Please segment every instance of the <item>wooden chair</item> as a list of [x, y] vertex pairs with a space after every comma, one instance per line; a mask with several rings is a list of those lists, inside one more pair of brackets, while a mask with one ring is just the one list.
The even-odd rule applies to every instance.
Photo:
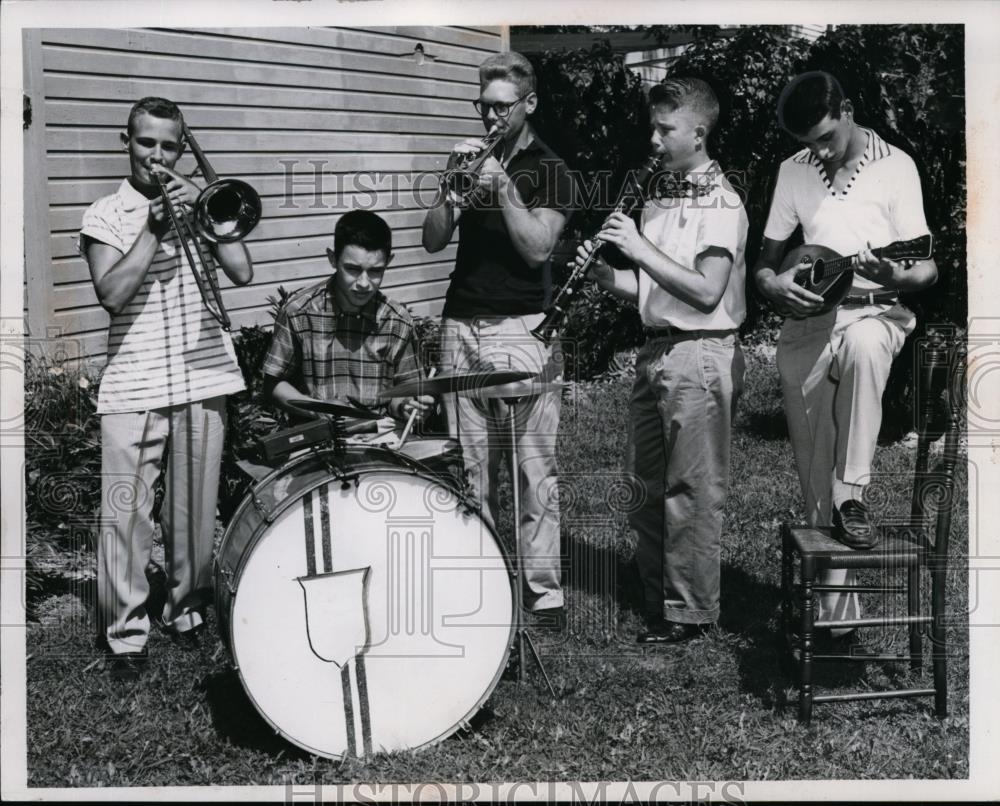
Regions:
[[[918, 442], [909, 522], [882, 526], [880, 544], [868, 551], [853, 550], [833, 539], [831, 528], [784, 524], [782, 530], [782, 624], [785, 647], [798, 678], [799, 692], [798, 721], [809, 724], [813, 704], [872, 699], [934, 696], [936, 714], [941, 718], [947, 714], [946, 625], [945, 587], [954, 490], [954, 471], [958, 455], [964, 393], [965, 344], [940, 332], [918, 344]], [[933, 687], [912, 688], [820, 694], [813, 692], [815, 662], [908, 661], [914, 670], [921, 670], [923, 637], [929, 631], [933, 672]], [[823, 652], [815, 646], [815, 630], [822, 628], [858, 628], [907, 625], [909, 652], [857, 655], [852, 648]], [[906, 594], [906, 615], [886, 615], [854, 619], [818, 620], [814, 616], [815, 596], [833, 592], [892, 595]], [[876, 569], [885, 584], [827, 585], [817, 583], [818, 574], [827, 569]], [[928, 470], [930, 443], [944, 434], [944, 450], [933, 468]], [[922, 572], [930, 575], [930, 602], [921, 593]], [[899, 584], [898, 573], [902, 572], [906, 580]]]

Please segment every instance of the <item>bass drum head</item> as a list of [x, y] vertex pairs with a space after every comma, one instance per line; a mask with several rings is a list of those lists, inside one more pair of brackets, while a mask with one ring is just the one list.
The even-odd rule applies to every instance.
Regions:
[[513, 601], [510, 569], [494, 535], [475, 512], [466, 512], [453, 490], [411, 472], [383, 469], [359, 472], [346, 482], [335, 478], [300, 496], [251, 542], [243, 555], [229, 607], [230, 650], [246, 691], [260, 713], [284, 738], [314, 754], [334, 758], [421, 747], [444, 739], [471, 718], [492, 691], [505, 666], [513, 634]]

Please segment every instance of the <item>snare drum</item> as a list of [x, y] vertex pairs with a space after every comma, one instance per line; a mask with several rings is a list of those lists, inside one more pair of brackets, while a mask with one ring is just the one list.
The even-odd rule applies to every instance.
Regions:
[[215, 568], [216, 601], [222, 634], [250, 701], [278, 733], [311, 753], [332, 758], [422, 747], [442, 740], [466, 723], [492, 692], [505, 666], [514, 633], [512, 569], [495, 535], [457, 491], [414, 460], [380, 447], [318, 450], [292, 460], [256, 484], [238, 508], [223, 537]]

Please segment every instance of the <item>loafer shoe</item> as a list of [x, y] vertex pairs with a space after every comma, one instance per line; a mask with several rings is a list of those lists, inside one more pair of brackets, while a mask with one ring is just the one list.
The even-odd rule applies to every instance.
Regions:
[[119, 682], [132, 682], [138, 679], [146, 668], [148, 657], [148, 649], [144, 647], [139, 651], [120, 653], [107, 653], [107, 667], [112, 679]]
[[171, 642], [183, 651], [188, 652], [197, 651], [201, 646], [201, 636], [204, 631], [204, 622], [189, 630], [181, 632], [173, 630], [169, 630]]
[[863, 504], [855, 499], [849, 499], [833, 510], [832, 520], [834, 529], [832, 535], [836, 540], [853, 549], [860, 550], [871, 550], [879, 541], [879, 534], [870, 522], [867, 509]]
[[652, 627], [648, 630], [638, 634], [637, 643], [645, 645], [672, 644], [684, 642], [703, 635], [712, 625], [711, 623], [693, 624], [680, 623], [667, 620], [663, 620], [660, 624]]

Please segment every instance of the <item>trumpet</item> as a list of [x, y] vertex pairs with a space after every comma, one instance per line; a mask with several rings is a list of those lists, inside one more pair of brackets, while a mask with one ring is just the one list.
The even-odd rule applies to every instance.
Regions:
[[475, 155], [467, 154], [460, 155], [455, 165], [445, 170], [442, 180], [449, 192], [455, 194], [459, 199], [459, 205], [468, 204], [479, 186], [479, 176], [483, 165], [488, 158], [493, 155], [499, 156], [503, 142], [503, 131], [498, 126], [494, 126], [483, 139], [483, 149]]
[[[533, 336], [547, 345], [551, 343], [558, 331], [575, 294], [582, 288], [591, 265], [597, 258], [604, 244], [598, 232], [592, 240], [596, 241], [592, 250], [582, 265], [574, 267], [566, 281], [557, 293], [542, 322], [530, 332]], [[654, 152], [637, 172], [630, 171], [622, 188], [615, 206], [609, 215], [620, 212], [629, 215], [645, 202], [645, 186], [661, 164], [662, 155]]]
[[[219, 179], [185, 123], [182, 132], [208, 185], [200, 192], [194, 204], [191, 219], [173, 205], [166, 190], [167, 179], [158, 171], [154, 172], [166, 209], [183, 248], [206, 308], [225, 331], [231, 330], [231, 321], [223, 303], [214, 260], [198, 239], [199, 235], [211, 243], [228, 243], [240, 240], [252, 231], [260, 220], [262, 207], [259, 195], [249, 184], [237, 179]], [[196, 265], [189, 243], [193, 244], [204, 272], [203, 278]]]

